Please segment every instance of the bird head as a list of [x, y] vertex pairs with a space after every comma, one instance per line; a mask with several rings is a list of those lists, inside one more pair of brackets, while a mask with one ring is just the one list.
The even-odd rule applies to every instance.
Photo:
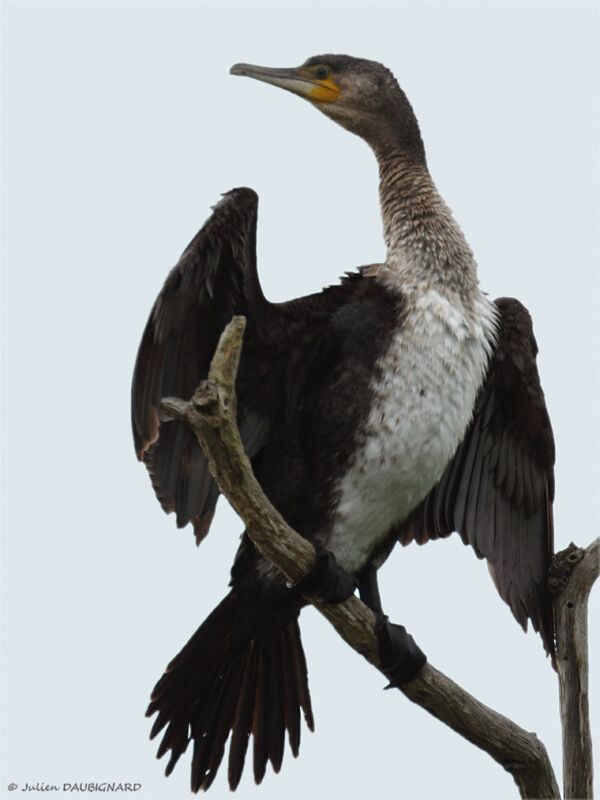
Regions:
[[362, 137], [376, 150], [393, 146], [399, 146], [419, 160], [425, 159], [423, 146], [416, 117], [408, 100], [390, 70], [378, 62], [341, 55], [312, 56], [299, 67], [291, 68], [272, 68], [240, 63], [230, 68], [231, 74], [251, 77], [287, 90], [307, 100], [320, 111], [348, 130]]

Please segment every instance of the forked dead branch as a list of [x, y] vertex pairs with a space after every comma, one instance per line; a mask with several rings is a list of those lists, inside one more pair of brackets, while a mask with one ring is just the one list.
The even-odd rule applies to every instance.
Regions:
[[[291, 528], [267, 499], [253, 474], [237, 428], [235, 380], [245, 325], [244, 317], [235, 317], [222, 334], [211, 365], [208, 379], [201, 382], [191, 400], [164, 397], [160, 407], [166, 414], [187, 424], [194, 432], [208, 460], [211, 471], [220, 489], [245, 523], [248, 534], [260, 552], [281, 570], [289, 581], [296, 582], [304, 576], [315, 560], [315, 547]], [[417, 677], [400, 688], [406, 696], [491, 756], [512, 775], [523, 798], [557, 798], [561, 796], [550, 760], [543, 744], [534, 733], [525, 731], [513, 722], [480, 702], [428, 662]], [[598, 572], [599, 539], [587, 551], [579, 551], [576, 566], [567, 576], [562, 570], [564, 584], [556, 598], [558, 647], [565, 749], [565, 800], [577, 797], [591, 797], [592, 760], [587, 709], [587, 641], [586, 618], [587, 597]], [[381, 669], [373, 612], [355, 596], [339, 604], [327, 604], [309, 596], [308, 600], [326, 617], [346, 642], [377, 668]]]

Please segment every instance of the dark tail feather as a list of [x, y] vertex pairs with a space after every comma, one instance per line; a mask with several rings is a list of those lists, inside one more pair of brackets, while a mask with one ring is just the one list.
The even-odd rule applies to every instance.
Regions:
[[278, 772], [282, 762], [286, 729], [293, 755], [297, 756], [300, 740], [300, 707], [310, 730], [314, 727], [307, 678], [307, 669], [296, 616], [259, 630], [240, 640], [239, 623], [244, 616], [244, 605], [232, 591], [214, 610], [170, 664], [154, 689], [146, 715], [158, 714], [151, 732], [152, 739], [166, 726], [157, 756], [161, 757], [170, 749], [171, 755], [165, 772], [168, 776], [192, 739], [193, 745], [191, 788], [195, 792], [209, 788], [221, 763], [227, 738], [232, 731], [229, 755], [229, 785], [233, 791], [241, 779], [250, 733], [254, 735], [254, 776], [257, 784], [264, 778], [267, 761], [271, 761], [274, 771]]

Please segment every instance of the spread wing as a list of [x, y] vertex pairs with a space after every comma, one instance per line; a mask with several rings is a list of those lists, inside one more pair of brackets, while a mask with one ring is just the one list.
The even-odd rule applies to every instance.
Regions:
[[[135, 447], [139, 459], [144, 461], [150, 473], [154, 489], [164, 510], [176, 512], [179, 528], [192, 521], [198, 542], [207, 534], [219, 493], [195, 437], [182, 423], [160, 417], [159, 400], [166, 396], [190, 397], [201, 378], [206, 375], [221, 332], [234, 314], [246, 314], [266, 303], [258, 281], [255, 258], [255, 234], [258, 198], [252, 190], [243, 188], [226, 193], [202, 229], [191, 242], [169, 275], [153, 307], [141, 341], [134, 372], [132, 390], [132, 422]], [[243, 420], [241, 433], [247, 448], [259, 448], [263, 427], [258, 415], [250, 415]]]
[[498, 344], [474, 411], [474, 417], [461, 444], [438, 484], [402, 527], [398, 538], [404, 545], [413, 540], [421, 543], [458, 531], [466, 544], [471, 544], [480, 558], [487, 558], [497, 589], [525, 630], [529, 618], [535, 630], [540, 632], [547, 652], [554, 655], [554, 630], [552, 605], [546, 584], [546, 577], [553, 550], [552, 504], [554, 493], [554, 440], [536, 365], [537, 349], [529, 313], [518, 301], [508, 298], [496, 300], [500, 315]]
[[160, 416], [159, 401], [164, 396], [190, 397], [200, 380], [206, 375], [221, 332], [234, 314], [244, 314], [248, 319], [236, 385], [239, 429], [248, 455], [251, 459], [270, 441], [277, 427], [297, 413], [305, 386], [328, 372], [337, 361], [344, 337], [338, 329], [338, 311], [349, 304], [368, 309], [377, 288], [373, 280], [362, 276], [362, 271], [345, 277], [340, 284], [306, 297], [279, 304], [270, 303], [264, 298], [257, 275], [255, 250], [257, 195], [249, 189], [236, 189], [226, 194], [170, 273], [154, 305], [141, 341], [134, 372], [132, 391], [132, 425], [137, 456], [147, 465], [158, 500], [166, 512], [175, 512], [179, 528], [192, 521], [198, 543], [208, 534], [219, 492], [195, 436], [184, 424]]

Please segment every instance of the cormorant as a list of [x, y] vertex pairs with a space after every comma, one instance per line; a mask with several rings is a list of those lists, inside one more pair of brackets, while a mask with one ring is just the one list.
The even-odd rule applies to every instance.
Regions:
[[269, 759], [277, 772], [282, 762], [286, 729], [294, 756], [299, 750], [301, 708], [310, 729], [314, 724], [297, 619], [307, 590], [333, 603], [348, 597], [356, 588], [376, 613], [383, 665], [395, 686], [416, 676], [426, 659], [404, 628], [388, 623], [381, 609], [375, 574], [396, 543], [423, 542], [457, 531], [489, 565], [498, 590], [524, 629], [529, 618], [551, 656], [554, 652], [552, 605], [544, 582], [552, 551], [553, 437], [535, 362], [537, 349], [528, 312], [516, 299], [489, 300], [479, 287], [473, 253], [430, 177], [418, 124], [408, 99], [389, 70], [377, 62], [340, 55], [313, 56], [298, 69], [271, 69], [238, 63], [230, 70], [290, 90], [370, 145], [379, 163], [381, 207], [387, 253], [385, 262], [362, 267], [319, 293], [276, 305], [265, 299], [258, 279], [255, 254], [256, 194], [245, 187], [228, 192], [170, 273], [154, 305], [141, 342], [133, 377], [132, 414], [136, 452], [147, 466], [163, 509], [175, 513], [180, 527], [192, 522], [198, 544], [207, 535], [219, 493], [194, 435], [183, 424], [161, 417], [159, 402], [162, 396], [189, 397], [206, 372], [220, 334], [234, 313], [248, 318], [237, 384], [239, 425], [248, 456], [264, 491], [289, 524], [317, 546], [318, 557], [305, 582], [290, 588], [279, 571], [258, 554], [245, 533], [231, 571], [231, 590], [169, 665], [152, 693], [148, 716], [158, 712], [151, 737], [167, 726], [157, 755], [171, 751], [167, 775], [193, 739], [191, 790], [207, 789], [216, 775], [230, 731], [229, 782], [232, 790], [239, 784], [250, 734], [254, 736], [254, 776], [259, 783]]

